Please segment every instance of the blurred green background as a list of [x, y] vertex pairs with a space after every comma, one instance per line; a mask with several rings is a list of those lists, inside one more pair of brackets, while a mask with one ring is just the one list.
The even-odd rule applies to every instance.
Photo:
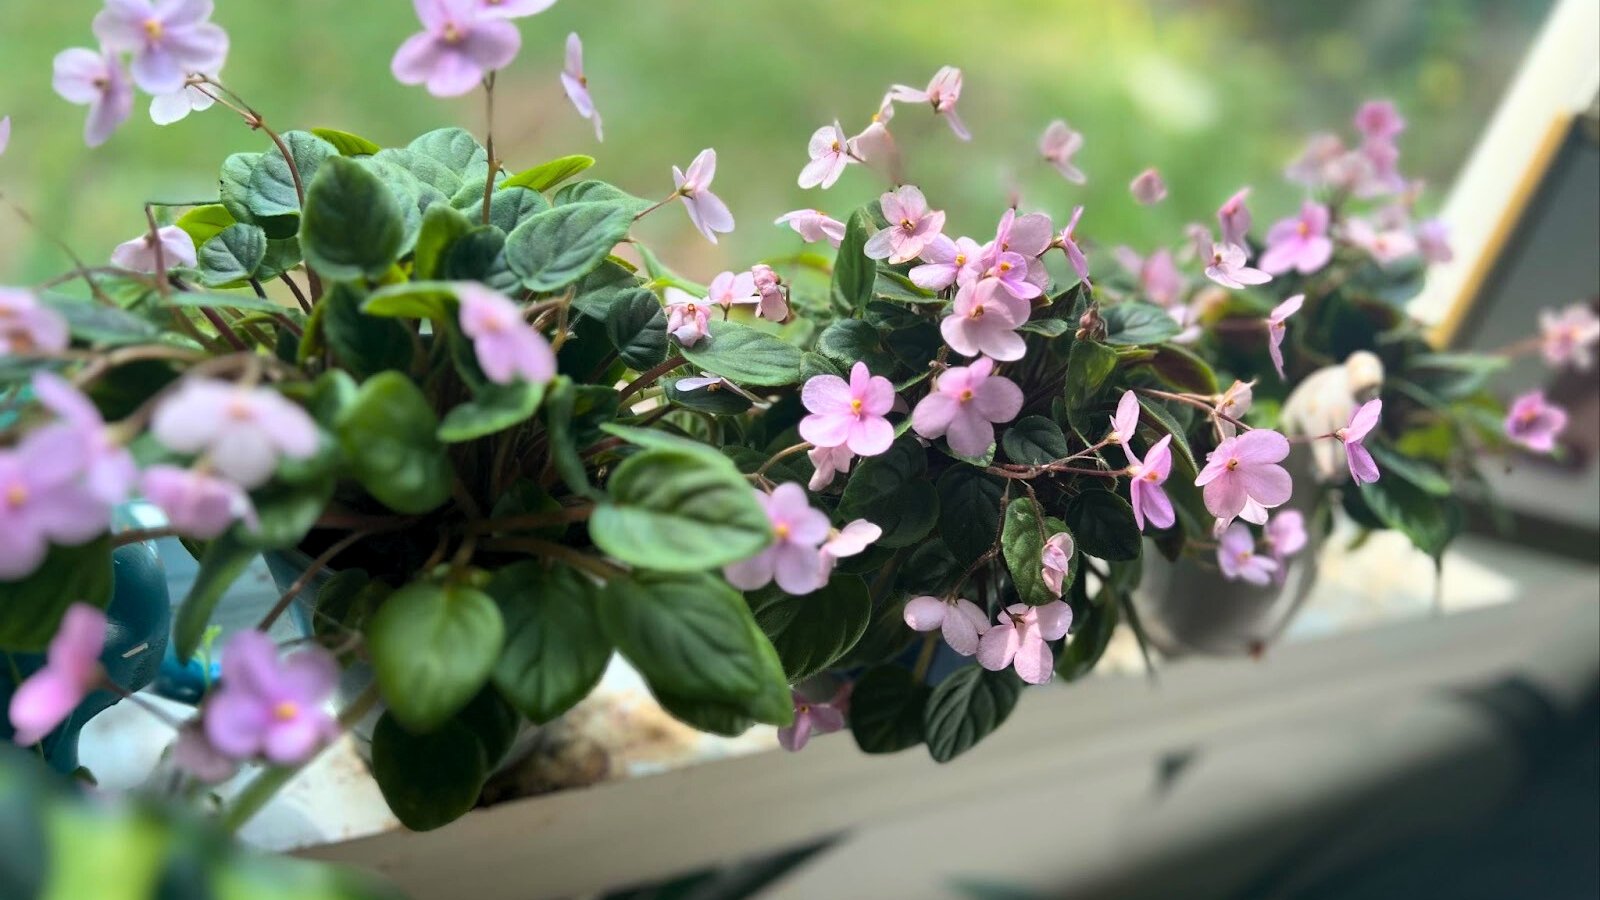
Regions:
[[[503, 76], [497, 142], [512, 171], [554, 156], [582, 151], [601, 160], [593, 173], [648, 198], [671, 190], [670, 164], [684, 165], [704, 146], [720, 151], [716, 189], [733, 209], [739, 229], [714, 247], [693, 232], [681, 211], [667, 210], [644, 222], [640, 232], [685, 274], [701, 278], [797, 246], [797, 238], [770, 222], [787, 209], [815, 205], [840, 218], [884, 189], [879, 177], [856, 166], [829, 192], [798, 190], [808, 134], [837, 116], [852, 133], [863, 126], [893, 81], [922, 86], [941, 64], [961, 66], [967, 77], [960, 108], [976, 139], [963, 145], [923, 108], [903, 107], [894, 123], [913, 180], [951, 217], [947, 231], [985, 235], [1015, 186], [1026, 205], [1064, 217], [1076, 202], [1087, 206], [1082, 232], [1101, 245], [1175, 243], [1185, 221], [1205, 220], [1238, 185], [1252, 184], [1258, 223], [1287, 213], [1298, 196], [1278, 175], [1312, 130], [1348, 131], [1353, 108], [1370, 95], [1394, 97], [1413, 125], [1402, 140], [1402, 168], [1434, 186], [1424, 205], [1437, 206], [1551, 2], [1348, 0], [1344, 2], [1024, 0], [978, 4], [946, 0], [563, 0], [546, 14], [520, 21], [525, 46]], [[16, 120], [11, 149], [0, 161], [0, 188], [92, 262], [143, 228], [140, 200], [214, 198], [216, 170], [227, 152], [268, 146], [220, 107], [164, 129], [150, 123], [141, 97], [133, 118], [108, 144], [91, 152], [81, 142], [83, 110], [58, 99], [50, 89], [51, 57], [62, 48], [89, 45], [97, 0], [5, 0], [0, 11], [0, 112]], [[280, 129], [335, 126], [389, 145], [444, 124], [483, 128], [480, 96], [445, 102], [391, 80], [388, 64], [394, 49], [417, 25], [406, 0], [221, 0], [216, 19], [232, 34], [233, 50], [223, 78]], [[62, 270], [65, 257], [7, 212], [0, 212], [0, 283], [32, 283]], [[572, 29], [584, 36], [591, 88], [606, 121], [606, 142], [598, 146], [559, 88], [563, 40]], [[1078, 162], [1091, 178], [1085, 187], [1070, 186], [1036, 156], [1037, 135], [1058, 116], [1088, 136]], [[1126, 183], [1149, 164], [1160, 167], [1172, 189], [1169, 201], [1149, 209], [1132, 204]]]

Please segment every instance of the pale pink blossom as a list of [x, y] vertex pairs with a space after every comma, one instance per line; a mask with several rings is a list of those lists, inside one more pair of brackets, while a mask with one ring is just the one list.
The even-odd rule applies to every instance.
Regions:
[[1283, 509], [1271, 516], [1263, 530], [1264, 541], [1277, 567], [1274, 577], [1281, 584], [1287, 576], [1287, 560], [1302, 550], [1309, 543], [1303, 515], [1296, 509]]
[[1282, 345], [1286, 336], [1286, 324], [1288, 319], [1301, 309], [1305, 298], [1303, 294], [1296, 294], [1284, 300], [1271, 311], [1266, 321], [1269, 355], [1280, 378], [1285, 378], [1284, 358], [1282, 351]]
[[1059, 532], [1047, 538], [1041, 550], [1041, 579], [1054, 597], [1060, 598], [1065, 587], [1066, 579], [1070, 573], [1071, 559], [1075, 552], [1075, 544], [1069, 532]]
[[895, 185], [905, 182], [902, 157], [896, 141], [888, 126], [894, 115], [893, 96], [892, 92], [883, 97], [878, 111], [874, 113], [867, 127], [848, 140], [848, 145], [859, 160], [882, 170]]
[[1148, 258], [1142, 257], [1130, 248], [1121, 245], [1113, 251], [1120, 266], [1138, 279], [1141, 291], [1156, 304], [1166, 307], [1178, 302], [1182, 297], [1184, 285], [1182, 274], [1177, 267], [1170, 251], [1164, 248], [1156, 250]]
[[1160, 202], [1166, 198], [1168, 192], [1167, 187], [1158, 170], [1154, 167], [1148, 168], [1137, 175], [1130, 184], [1130, 191], [1137, 202], [1143, 205], [1152, 205]]
[[994, 442], [994, 424], [1011, 421], [1020, 412], [1024, 398], [1021, 389], [1010, 379], [993, 374], [994, 361], [986, 357], [981, 357], [968, 367], [951, 367], [935, 378], [933, 390], [919, 402], [912, 412], [912, 426], [918, 435], [930, 440], [946, 435], [952, 451], [970, 457], [983, 456]]
[[72, 103], [89, 107], [84, 133], [85, 143], [90, 147], [96, 147], [104, 143], [131, 114], [134, 96], [132, 85], [118, 60], [110, 52], [75, 48], [60, 52], [53, 60], [53, 89], [64, 99]]
[[760, 298], [755, 287], [754, 276], [748, 271], [737, 273], [725, 271], [716, 276], [709, 285], [707, 300], [727, 310], [733, 306], [759, 303]]
[[961, 287], [957, 292], [950, 315], [940, 322], [941, 335], [953, 350], [965, 356], [986, 355], [996, 360], [1007, 361], [1021, 359], [1026, 351], [1025, 341], [1015, 329], [1027, 322], [1031, 309], [1029, 302], [997, 288], [1000, 283], [997, 279], [986, 278], [971, 285]]
[[1285, 176], [1290, 180], [1309, 187], [1319, 187], [1330, 181], [1329, 173], [1346, 153], [1343, 141], [1336, 135], [1328, 133], [1319, 133], [1311, 136], [1301, 154], [1286, 169]]
[[12, 132], [12, 118], [8, 115], [0, 118], [0, 156], [3, 156], [9, 144]]
[[205, 784], [218, 784], [233, 778], [239, 772], [239, 763], [212, 746], [205, 734], [203, 719], [198, 716], [180, 727], [171, 751], [171, 762], [176, 769]]
[[865, 243], [864, 253], [870, 259], [886, 259], [892, 264], [901, 264], [917, 258], [932, 239], [941, 235], [945, 219], [945, 212], [930, 209], [922, 192], [913, 185], [903, 185], [892, 192], [883, 194], [880, 199], [883, 215], [890, 225], [876, 233]]
[[518, 379], [530, 382], [547, 382], [556, 375], [556, 357], [548, 341], [526, 321], [516, 303], [499, 292], [474, 282], [465, 282], [455, 286], [459, 302], [459, 320], [462, 331], [472, 342], [476, 358], [486, 377], [495, 384], [509, 384]]
[[178, 226], [166, 226], [159, 229], [153, 234], [147, 232], [114, 248], [111, 258], [112, 264], [128, 270], [152, 275], [163, 270], [168, 271], [180, 267], [193, 268], [197, 263], [196, 248], [190, 235]]
[[566, 43], [565, 60], [561, 78], [564, 91], [580, 116], [592, 122], [597, 141], [603, 141], [603, 129], [602, 118], [593, 102], [585, 69], [582, 42], [577, 32], [569, 33]]
[[1187, 243], [1179, 248], [1177, 255], [1178, 259], [1184, 262], [1194, 259], [1202, 260], [1209, 257], [1214, 240], [1210, 229], [1204, 224], [1192, 222], [1185, 226], [1184, 231]]
[[151, 423], [151, 433], [160, 444], [179, 453], [206, 454], [215, 471], [248, 490], [269, 481], [281, 457], [304, 459], [314, 455], [320, 442], [316, 426], [307, 412], [269, 387], [247, 387], [205, 378], [189, 377], [170, 395], [157, 404]]
[[1343, 443], [1351, 476], [1357, 484], [1373, 483], [1379, 480], [1380, 472], [1373, 458], [1363, 442], [1379, 421], [1382, 405], [1381, 399], [1374, 399], [1364, 404], [1353, 413], [1347, 425], [1334, 433], [1335, 437]]
[[42, 304], [32, 292], [26, 289], [0, 286], [0, 358], [12, 355], [54, 354], [65, 350], [70, 342], [69, 326], [65, 319], [53, 309]]
[[1535, 391], [1518, 396], [1509, 409], [1504, 425], [1506, 436], [1515, 443], [1535, 453], [1548, 454], [1555, 450], [1557, 439], [1568, 423], [1568, 415], [1565, 409], [1547, 401], [1542, 391]]
[[864, 552], [882, 536], [882, 527], [866, 519], [855, 519], [840, 529], [830, 532], [830, 538], [821, 546], [821, 553], [825, 564], [830, 571], [834, 562], [839, 559], [858, 555]]
[[769, 494], [757, 491], [757, 498], [768, 516], [774, 542], [752, 558], [724, 567], [724, 576], [732, 586], [743, 591], [756, 590], [776, 580], [778, 587], [790, 595], [805, 595], [826, 585], [831, 566], [822, 554], [821, 547], [830, 537], [830, 525], [827, 515], [809, 504], [805, 491], [799, 484], [790, 482], [779, 485]]
[[1391, 139], [1398, 136], [1406, 128], [1406, 123], [1399, 113], [1394, 103], [1388, 100], [1370, 100], [1363, 103], [1358, 109], [1353, 120], [1354, 126], [1367, 139]]
[[1417, 253], [1418, 245], [1416, 239], [1408, 229], [1400, 228], [1376, 229], [1371, 222], [1360, 218], [1350, 218], [1343, 223], [1342, 235], [1346, 241], [1368, 253], [1382, 266], [1386, 267], [1397, 261], [1407, 258]]
[[[215, 103], [214, 97], [198, 85], [188, 85], [176, 91], [153, 96], [149, 109], [150, 117], [155, 124], [163, 126], [173, 124], [184, 119], [192, 112], [200, 112], [211, 108]], [[216, 71], [206, 73], [214, 80], [217, 76]]]
[[425, 84], [428, 91], [437, 97], [459, 96], [476, 88], [489, 73], [505, 67], [514, 59], [521, 46], [521, 36], [517, 27], [506, 19], [485, 13], [479, 0], [413, 0], [414, 9], [424, 29], [401, 44], [391, 62], [392, 75], [404, 85]]
[[[1546, 362], [1553, 367], [1570, 366], [1579, 370], [1588, 370], [1594, 363], [1593, 351], [1600, 338], [1600, 319], [1587, 303], [1574, 303], [1559, 311], [1543, 310], [1538, 314], [1541, 336], [1541, 352]], [[4, 324], [3, 295], [0, 295], [0, 329]], [[3, 335], [0, 335], [0, 352], [4, 349]]]
[[979, 607], [965, 598], [956, 598], [948, 601], [932, 596], [925, 595], [911, 598], [904, 607], [903, 616], [907, 626], [918, 632], [930, 632], [939, 628], [946, 644], [954, 651], [963, 656], [972, 656], [978, 652], [981, 637], [990, 627], [987, 617]]
[[214, 71], [220, 68], [227, 54], [230, 40], [224, 30], [209, 21], [214, 10], [212, 0], [107, 0], [105, 7], [93, 20], [93, 32], [107, 50], [132, 53], [131, 71], [135, 83], [146, 92], [158, 95], [180, 90], [189, 74]]
[[1007, 607], [997, 616], [997, 623], [982, 634], [977, 657], [980, 665], [993, 672], [1012, 666], [1023, 681], [1032, 684], [1047, 684], [1054, 676], [1054, 654], [1047, 642], [1062, 639], [1069, 632], [1073, 616], [1071, 608], [1067, 603], [1057, 600], [1037, 607], [1015, 604]]
[[1231, 244], [1243, 247], [1248, 245], [1246, 239], [1252, 224], [1252, 216], [1246, 202], [1251, 188], [1245, 187], [1238, 191], [1222, 204], [1217, 213], [1221, 234], [1220, 243]]
[[1279, 463], [1288, 456], [1290, 444], [1283, 435], [1271, 430], [1255, 429], [1223, 440], [1207, 457], [1207, 462], [1194, 483], [1202, 488], [1206, 508], [1218, 519], [1218, 529], [1226, 528], [1237, 516], [1260, 525], [1267, 520], [1267, 510], [1286, 503], [1292, 494], [1292, 478]]
[[1123, 442], [1122, 449], [1129, 462], [1127, 470], [1131, 504], [1138, 527], [1142, 531], [1147, 519], [1153, 527], [1162, 529], [1171, 527], [1175, 521], [1174, 509], [1162, 486], [1169, 477], [1172, 463], [1170, 445], [1173, 435], [1167, 434], [1151, 446], [1142, 460], [1135, 454], [1130, 444]]
[[1053, 225], [1049, 216], [1043, 213], [1017, 214], [1015, 208], [1008, 208], [998, 222], [995, 240], [985, 250], [992, 256], [1007, 252], [1013, 252], [1031, 260], [1040, 256], [1052, 246], [1055, 236]]
[[74, 602], [64, 613], [56, 633], [48, 647], [45, 664], [17, 685], [10, 699], [8, 714], [14, 732], [13, 741], [20, 746], [29, 746], [37, 743], [63, 723], [102, 679], [99, 657], [103, 649], [107, 628], [106, 616], [100, 609], [83, 602]]
[[821, 491], [833, 482], [837, 474], [848, 473], [855, 456], [847, 445], [841, 444], [835, 447], [816, 446], [807, 451], [807, 455], [814, 468], [814, 473], [808, 484], [809, 489], [814, 492]]
[[705, 389], [711, 391], [716, 391], [732, 385], [723, 377], [703, 372], [700, 376], [685, 377], [677, 379], [673, 384], [674, 389], [681, 392]]
[[19, 580], [36, 569], [46, 556], [51, 544], [77, 546], [107, 531], [112, 507], [88, 489], [83, 478], [90, 450], [71, 429], [48, 427], [29, 432], [13, 448], [0, 447], [0, 537], [0, 582]]
[[691, 163], [687, 171], [680, 171], [675, 165], [672, 170], [677, 196], [682, 199], [692, 223], [713, 244], [717, 243], [716, 233], [728, 233], [734, 229], [734, 220], [727, 206], [710, 188], [715, 175], [717, 155], [715, 150], [709, 148], [701, 151]]
[[709, 339], [709, 319], [710, 305], [705, 301], [675, 287], [668, 286], [665, 292], [665, 305], [668, 315], [666, 329], [682, 346], [693, 347], [703, 339]]
[[776, 322], [786, 321], [790, 315], [787, 297], [781, 278], [770, 266], [758, 263], [750, 269], [755, 290], [760, 297], [756, 312], [757, 317]]
[[1274, 558], [1257, 553], [1255, 538], [1247, 527], [1240, 523], [1234, 523], [1220, 535], [1217, 552], [1218, 563], [1224, 577], [1230, 580], [1240, 580], [1260, 586], [1268, 585], [1280, 565]]
[[1333, 242], [1328, 236], [1329, 214], [1327, 207], [1308, 199], [1303, 204], [1299, 215], [1278, 221], [1269, 230], [1266, 236], [1266, 247], [1259, 260], [1260, 269], [1270, 274], [1278, 275], [1293, 269], [1303, 274], [1313, 274], [1327, 264], [1333, 254]]
[[1247, 266], [1247, 254], [1243, 248], [1235, 244], [1213, 244], [1209, 262], [1204, 271], [1205, 275], [1214, 282], [1225, 287], [1236, 290], [1244, 288], [1248, 285], [1257, 285], [1269, 282], [1273, 277], [1266, 272]]
[[1215, 425], [1222, 437], [1233, 437], [1238, 428], [1230, 419], [1237, 420], [1242, 419], [1252, 406], [1254, 380], [1248, 383], [1235, 380], [1217, 401], [1216, 409], [1220, 416], [1215, 419]]
[[1420, 254], [1430, 263], [1440, 264], [1452, 261], [1454, 257], [1453, 248], [1450, 241], [1450, 227], [1440, 219], [1427, 219], [1417, 224], [1414, 230], [1414, 237]]
[[1139, 423], [1141, 407], [1134, 391], [1123, 391], [1119, 401], [1115, 413], [1110, 419], [1111, 427], [1104, 439], [1108, 442], [1126, 446], [1135, 434]]
[[808, 144], [809, 163], [803, 168], [799, 176], [798, 183], [801, 188], [821, 187], [825, 189], [833, 187], [848, 164], [859, 162], [840, 125], [836, 122], [831, 125], [823, 126], [813, 133]]
[[1089, 274], [1089, 265], [1086, 257], [1076, 241], [1075, 230], [1083, 212], [1084, 207], [1080, 205], [1074, 208], [1067, 224], [1061, 232], [1058, 240], [1074, 271], [1081, 280], [1087, 281]]
[[64, 378], [46, 370], [40, 370], [34, 374], [32, 381], [34, 395], [41, 404], [59, 417], [57, 422], [47, 425], [44, 429], [58, 429], [82, 448], [83, 485], [89, 494], [104, 503], [113, 505], [126, 499], [138, 477], [138, 472], [131, 453], [115, 438], [93, 403]]
[[893, 384], [885, 377], [870, 374], [866, 363], [857, 360], [851, 369], [849, 381], [830, 374], [814, 375], [803, 385], [801, 397], [803, 404], [810, 413], [799, 422], [799, 434], [805, 440], [819, 447], [847, 446], [853, 453], [862, 456], [874, 456], [885, 452], [894, 441], [894, 428], [885, 417], [893, 406], [895, 395]]
[[478, 0], [486, 14], [508, 19], [526, 17], [541, 13], [552, 7], [557, 0]]
[[937, 71], [925, 91], [903, 85], [893, 85], [889, 96], [896, 102], [925, 102], [931, 105], [936, 115], [943, 116], [956, 136], [962, 140], [970, 140], [971, 135], [957, 113], [956, 106], [961, 92], [963, 79], [961, 69], [945, 66]]
[[240, 760], [261, 757], [275, 765], [293, 765], [307, 761], [340, 733], [337, 722], [321, 705], [331, 697], [338, 683], [339, 667], [331, 652], [311, 644], [280, 658], [276, 644], [263, 631], [247, 630], [234, 634], [222, 649], [222, 680], [205, 702], [203, 713], [204, 731], [211, 746], [226, 756]]
[[794, 720], [791, 725], [780, 727], [777, 732], [777, 738], [781, 747], [790, 752], [798, 752], [804, 748], [813, 734], [825, 734], [837, 732], [845, 728], [849, 685], [845, 685], [833, 700], [826, 703], [818, 703], [810, 700], [798, 691], [792, 691], [792, 701], [794, 705]]
[[927, 290], [942, 291], [960, 279], [964, 270], [970, 270], [982, 253], [982, 249], [972, 238], [962, 237], [953, 240], [940, 234], [927, 243], [921, 254], [924, 264], [912, 268], [908, 275], [914, 284]]
[[846, 229], [845, 223], [838, 221], [815, 209], [802, 209], [792, 211], [779, 217], [774, 224], [781, 225], [789, 225], [805, 242], [814, 242], [826, 240], [834, 247], [838, 247], [843, 239]]
[[1072, 129], [1064, 120], [1052, 120], [1039, 140], [1039, 151], [1045, 160], [1053, 166], [1070, 182], [1081, 185], [1087, 182], [1085, 174], [1074, 164], [1073, 158], [1083, 146], [1084, 139], [1081, 133]]
[[256, 512], [249, 495], [235, 483], [197, 470], [167, 465], [154, 465], [144, 471], [140, 490], [145, 499], [159, 507], [174, 530], [183, 536], [200, 540], [211, 540], [221, 536], [237, 521], [243, 521], [252, 529], [257, 526]]

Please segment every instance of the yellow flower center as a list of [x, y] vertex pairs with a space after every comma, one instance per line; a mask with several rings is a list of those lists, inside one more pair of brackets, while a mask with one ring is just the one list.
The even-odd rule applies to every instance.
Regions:
[[1226, 469], [1229, 471], [1234, 471], [1239, 466], [1240, 462], [1237, 458], [1230, 458], [1226, 464]]
[[253, 411], [250, 405], [244, 397], [235, 397], [229, 401], [226, 410], [226, 416], [236, 421], [245, 421], [251, 419], [253, 415]]
[[6, 505], [14, 509], [19, 508], [28, 500], [29, 492], [26, 486], [19, 482], [9, 485], [2, 496]]
[[908, 218], [903, 218], [900, 223], [901, 227], [907, 231], [914, 231], [917, 224]]
[[1001, 273], [1005, 273], [1011, 271], [1012, 265], [1008, 262], [1001, 262], [998, 267], [998, 269]]
[[974, 320], [982, 318], [985, 313], [985, 308], [983, 305], [979, 305], [974, 307], [969, 317]]
[[286, 700], [280, 702], [273, 707], [273, 714], [276, 719], [283, 721], [287, 721], [297, 717], [299, 710], [299, 706], [295, 702]]
[[954, 262], [958, 267], [966, 265], [967, 260], [967, 255], [958, 253], [955, 258]]
[[842, 148], [840, 143], [838, 140], [834, 140], [831, 145], [832, 151], [836, 153], [841, 152]]
[[462, 32], [454, 22], [447, 22], [444, 28], [443, 37], [446, 43], [453, 44], [459, 44], [463, 39]]
[[789, 524], [784, 522], [774, 523], [773, 529], [774, 533], [779, 540], [783, 540], [787, 539], [791, 532], [791, 528]]
[[1298, 234], [1302, 237], [1308, 236], [1311, 230], [1309, 224], [1304, 222], [1300, 222], [1297, 227]]
[[858, 416], [863, 412], [863, 402], [859, 399], [852, 399], [850, 405], [852, 413]]
[[962, 402], [966, 402], [972, 400], [974, 396], [974, 392], [969, 388], [962, 391], [959, 396], [959, 400]]
[[164, 32], [164, 27], [161, 21], [154, 18], [146, 20], [143, 24], [143, 29], [146, 34], [148, 39], [152, 42], [160, 40]]

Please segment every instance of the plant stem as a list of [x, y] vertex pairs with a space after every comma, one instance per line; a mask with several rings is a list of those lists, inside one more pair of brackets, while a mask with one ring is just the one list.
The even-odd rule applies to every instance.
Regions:
[[633, 395], [652, 384], [663, 375], [687, 363], [682, 355], [674, 355], [643, 373], [620, 389], [618, 401], [620, 406]]
[[559, 510], [540, 512], [490, 519], [484, 519], [470, 523], [467, 529], [469, 533], [483, 534], [510, 531], [519, 531], [557, 525], [561, 525], [585, 521], [593, 514], [596, 506], [590, 505], [565, 507]]
[[258, 624], [256, 630], [266, 632], [293, 600], [337, 555], [358, 541], [374, 533], [371, 529], [353, 532], [332, 545], [309, 564], [306, 569], [284, 592], [279, 599]]
[[920, 682], [924, 680], [931, 665], [938, 640], [938, 632], [931, 632], [924, 636], [924, 642], [919, 654], [912, 672], [914, 680]]
[[498, 550], [528, 553], [534, 555], [559, 560], [607, 581], [628, 576], [626, 571], [599, 558], [585, 554], [563, 545], [532, 537], [501, 538], [484, 541], [482, 545], [486, 550]]
[[802, 441], [779, 451], [764, 462], [755, 472], [751, 473], [751, 477], [761, 477], [778, 461], [799, 452], [806, 450], [812, 446], [809, 442]]
[[135, 529], [118, 532], [112, 536], [112, 546], [117, 547], [168, 537], [177, 536], [177, 532], [171, 527]]
[[483, 196], [481, 215], [481, 224], [486, 225], [490, 224], [491, 203], [494, 186], [494, 176], [497, 170], [498, 162], [495, 155], [494, 132], [493, 132], [495, 113], [494, 93], [496, 78], [496, 72], [490, 72], [484, 80], [486, 103], [486, 142], [487, 172]]
[[280, 279], [286, 284], [296, 299], [303, 312], [309, 315], [312, 311], [312, 306], [295, 281], [286, 272], [279, 275]]
[[1175, 393], [1149, 388], [1136, 388], [1136, 392], [1144, 395], [1183, 403], [1205, 411], [1212, 418], [1228, 422], [1243, 430], [1253, 430], [1251, 426], [1235, 418], [1222, 413], [1209, 403], [1188, 395]]

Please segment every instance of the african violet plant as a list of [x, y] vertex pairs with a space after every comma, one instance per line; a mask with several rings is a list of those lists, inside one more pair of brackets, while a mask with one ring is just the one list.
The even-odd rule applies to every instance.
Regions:
[[[583, 175], [595, 160], [571, 155], [519, 171], [460, 128], [440, 129], [393, 148], [333, 129], [279, 133], [217, 77], [227, 45], [206, 1], [113, 0], [94, 22], [102, 50], [68, 50], [57, 59], [57, 91], [90, 108], [86, 139], [99, 144], [129, 115], [134, 85], [152, 94], [158, 122], [213, 105], [268, 137], [267, 147], [222, 161], [216, 196], [194, 204], [146, 204], [147, 232], [116, 249], [109, 267], [82, 266], [42, 288], [0, 290], [0, 374], [17, 420], [0, 441], [0, 645], [50, 655], [9, 706], [20, 743], [38, 741], [95, 685], [114, 546], [168, 534], [182, 536], [201, 564], [174, 628], [180, 660], [197, 652], [219, 599], [255, 554], [294, 560], [301, 574], [257, 626], [225, 641], [220, 680], [178, 739], [173, 758], [195, 782], [219, 782], [248, 762], [269, 766], [227, 812], [234, 825], [374, 703], [385, 710], [372, 737], [372, 772], [399, 818], [420, 829], [463, 815], [523, 723], [547, 724], [584, 698], [619, 651], [675, 718], [718, 735], [774, 724], [787, 748], [846, 725], [869, 754], [925, 745], [940, 762], [959, 755], [1003, 723], [1024, 685], [1087, 674], [1130, 611], [1144, 552], [1264, 584], [1306, 543], [1306, 517], [1283, 506], [1300, 493], [1320, 519], [1339, 506], [1364, 527], [1397, 529], [1436, 558], [1460, 527], [1459, 504], [1483, 448], [1548, 451], [1562, 415], [1537, 396], [1519, 400], [1507, 421], [1484, 384], [1499, 360], [1436, 352], [1396, 305], [1448, 246], [1438, 224], [1410, 222], [1418, 191], [1397, 174], [1399, 116], [1385, 103], [1361, 108], [1359, 146], [1320, 136], [1289, 172], [1307, 187], [1305, 204], [1255, 238], [1245, 190], [1172, 248], [1102, 253], [1079, 233], [1081, 206], [1059, 228], [1048, 214], [1007, 208], [965, 238], [905, 176], [893, 115], [932, 111], [962, 139], [960, 70], [942, 68], [925, 89], [895, 85], [859, 135], [829, 124], [812, 135], [800, 185], [827, 189], [859, 163], [888, 175], [891, 190], [841, 219], [802, 209], [777, 220], [838, 255], [806, 253], [693, 283], [630, 236], [637, 220], [678, 202], [710, 241], [735, 223], [712, 189], [717, 154], [700, 153], [659, 203]], [[394, 76], [444, 96], [485, 89], [521, 46], [515, 18], [541, 11], [551, 0], [416, 0], [423, 29], [395, 54]], [[1546, 327], [1553, 361], [1583, 361], [1597, 330], [1581, 309]], [[137, 494], [162, 508], [169, 527], [110, 534], [111, 506]], [[1039, 155], [1075, 184], [1081, 136], [1059, 121], [1044, 132]], [[561, 79], [578, 112], [602, 129], [574, 34]], [[374, 684], [336, 717], [325, 706], [341, 667], [370, 663]], [[311, 608], [311, 631], [287, 655], [264, 634], [300, 598]], [[1152, 169], [1131, 184], [1137, 202], [1160, 203], [1169, 191]], [[1311, 477], [1295, 484], [1284, 464], [1293, 453], [1315, 453]], [[976, 664], [933, 668], [940, 653]]]

